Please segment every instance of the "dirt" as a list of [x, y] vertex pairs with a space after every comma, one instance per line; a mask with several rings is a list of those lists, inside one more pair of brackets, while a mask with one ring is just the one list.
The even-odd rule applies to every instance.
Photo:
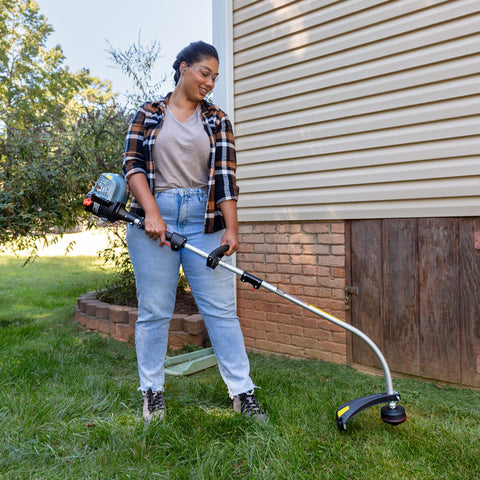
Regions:
[[187, 315], [185, 316], [196, 314], [198, 313], [198, 309], [192, 295], [190, 294], [178, 294], [176, 298], [175, 310], [174, 311], [175, 313], [180, 314]]
[[[175, 314], [181, 314], [187, 316], [199, 313], [195, 302], [192, 294], [188, 292], [183, 294], [177, 294], [174, 311]], [[131, 301], [124, 301], [119, 304], [134, 308], [138, 307], [136, 299], [131, 299]], [[117, 301], [113, 301], [109, 296], [100, 296], [99, 299], [107, 303], [118, 303]]]

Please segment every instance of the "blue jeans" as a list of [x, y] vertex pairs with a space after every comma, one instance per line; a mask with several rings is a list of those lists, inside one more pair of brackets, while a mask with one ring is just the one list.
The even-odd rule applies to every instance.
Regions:
[[[235, 305], [235, 287], [233, 274], [219, 267], [214, 270], [206, 266], [205, 259], [185, 249], [175, 252], [167, 245], [161, 247], [142, 230], [134, 226], [127, 225], [127, 245], [135, 274], [138, 304], [138, 317], [135, 329], [135, 340], [141, 391], [163, 391], [165, 378], [164, 364], [168, 343], [169, 324], [174, 310], [179, 269], [181, 265], [208, 332], [211, 343], [217, 358], [219, 370], [231, 397], [252, 390], [254, 385], [249, 375], [249, 363]], [[156, 194], [156, 202], [169, 230], [184, 235], [190, 244], [208, 253], [220, 245], [223, 231], [207, 234], [203, 234], [207, 192], [201, 189], [172, 189]], [[226, 263], [232, 260], [227, 257], [223, 257]]]

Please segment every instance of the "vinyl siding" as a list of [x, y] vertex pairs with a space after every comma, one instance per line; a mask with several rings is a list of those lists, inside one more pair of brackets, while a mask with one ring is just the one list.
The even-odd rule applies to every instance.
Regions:
[[233, 0], [234, 112], [240, 190], [239, 221], [306, 220], [480, 215], [480, 2], [476, 0], [439, 1], [429, 0], [380, 1], [364, 0], [328, 1], [315, 0]]

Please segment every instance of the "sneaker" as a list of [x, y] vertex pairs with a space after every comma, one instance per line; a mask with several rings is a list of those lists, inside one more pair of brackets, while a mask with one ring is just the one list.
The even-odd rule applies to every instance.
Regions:
[[235, 412], [243, 414], [246, 418], [253, 418], [259, 422], [268, 422], [268, 417], [264, 410], [260, 406], [254, 394], [252, 389], [251, 391], [234, 396], [233, 403], [233, 408]]
[[148, 391], [143, 393], [144, 399], [143, 412], [143, 416], [145, 421], [149, 421], [155, 418], [161, 420], [163, 420], [165, 413], [165, 404], [163, 395], [162, 391], [153, 392], [151, 388]]

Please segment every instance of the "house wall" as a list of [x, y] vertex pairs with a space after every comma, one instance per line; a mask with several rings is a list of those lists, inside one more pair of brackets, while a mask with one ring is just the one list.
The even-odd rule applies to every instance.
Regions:
[[238, 155], [238, 177], [241, 190], [239, 213], [241, 222], [339, 219], [458, 216], [480, 215], [479, 179], [480, 89], [480, 2], [476, 0], [439, 1], [425, 0], [380, 1], [362, 0], [327, 1], [233, 0], [234, 113]]
[[[349, 298], [345, 299], [345, 221], [361, 219], [456, 217], [480, 216], [480, 123], [478, 117], [480, 106], [480, 3], [476, 0], [342, 0], [227, 0], [231, 24], [233, 113], [238, 157], [239, 211], [241, 245], [236, 257], [238, 266], [323, 309], [345, 320]], [[261, 290], [253, 292], [250, 285], [238, 284], [238, 307], [248, 347], [267, 351], [344, 362], [351, 345], [342, 330]]]

